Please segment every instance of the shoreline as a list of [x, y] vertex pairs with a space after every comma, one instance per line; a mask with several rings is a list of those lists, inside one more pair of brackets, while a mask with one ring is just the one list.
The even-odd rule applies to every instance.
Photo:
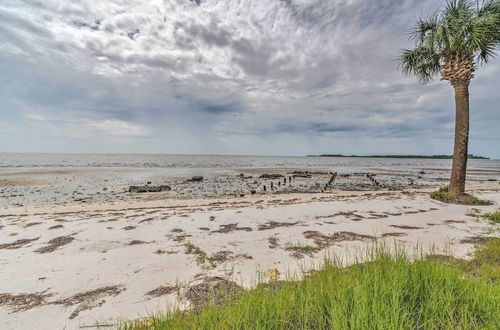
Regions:
[[[151, 205], [175, 201], [230, 199], [246, 199], [252, 196], [279, 196], [291, 194], [336, 194], [377, 191], [406, 191], [434, 189], [448, 182], [449, 170], [432, 167], [424, 169], [418, 168], [403, 170], [372, 167], [369, 171], [356, 171], [355, 167], [347, 171], [336, 172], [321, 169], [295, 168], [193, 169], [177, 169], [178, 174], [172, 175], [171, 169], [145, 168], [105, 168], [91, 167], [80, 168], [3, 169], [0, 173], [0, 214], [12, 214], [33, 213], [37, 209], [44, 210], [67, 209], [84, 210], [94, 207], [102, 209], [107, 207], [118, 208], [130, 205]], [[498, 187], [500, 182], [500, 168], [482, 169], [470, 169], [468, 173], [468, 186], [472, 189], [478, 185]], [[146, 194], [129, 192], [131, 186], [160, 186], [168, 188], [164, 191]], [[190, 180], [194, 177], [200, 177], [200, 180]]]
[[[107, 211], [116, 211], [120, 210], [131, 211], [145, 209], [167, 209], [187, 207], [195, 207], [200, 206], [205, 207], [215, 203], [228, 206], [239, 207], [262, 200], [267, 202], [279, 199], [298, 201], [297, 203], [310, 202], [318, 200], [327, 201], [332, 201], [348, 197], [372, 197], [392, 195], [407, 194], [426, 195], [440, 187], [439, 185], [422, 188], [417, 188], [394, 191], [387, 190], [365, 191], [356, 191], [334, 190], [326, 192], [315, 192], [303, 193], [299, 192], [291, 193], [263, 193], [252, 195], [246, 195], [242, 197], [227, 196], [215, 196], [200, 198], [170, 198], [149, 200], [129, 201], [119, 201], [111, 203], [99, 203], [79, 205], [36, 207], [28, 208], [24, 207], [10, 208], [6, 210], [0, 210], [0, 218], [11, 216], [22, 216], [56, 214], [70, 214], [82, 212]], [[491, 183], [487, 183], [467, 185], [467, 192], [470, 193], [500, 191], [500, 185], [496, 181]], [[152, 196], [157, 197], [165, 197], [160, 194], [152, 193], [146, 193], [144, 197]]]

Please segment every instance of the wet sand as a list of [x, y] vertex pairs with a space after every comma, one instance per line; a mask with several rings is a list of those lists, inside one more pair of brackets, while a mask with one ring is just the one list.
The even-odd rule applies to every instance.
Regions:
[[[266, 195], [270, 194], [277, 195], [296, 193], [318, 193], [340, 191], [402, 191], [409, 189], [436, 187], [447, 183], [449, 179], [449, 170], [436, 168], [422, 169], [408, 168], [403, 171], [396, 169], [391, 171], [386, 168], [374, 168], [369, 171], [360, 172], [319, 169], [289, 168], [252, 168], [178, 169], [174, 172], [168, 168], [114, 167], [44, 167], [36, 168], [0, 168], [0, 212], [30, 212], [36, 209], [59, 207], [69, 207], [106, 206], [143, 203], [153, 201], [207, 199], [242, 197], [253, 194]], [[480, 171], [470, 170], [467, 179], [469, 184], [484, 184], [492, 186], [500, 186], [500, 168]], [[130, 186], [147, 185], [165, 185], [171, 187], [170, 191], [152, 194], [141, 194], [129, 193]], [[190, 181], [191, 176], [204, 176], [202, 181]], [[177, 172], [185, 172], [182, 176]]]
[[[0, 317], [3, 329], [71, 329], [99, 324], [110, 324], [141, 317], [176, 306], [187, 309], [193, 302], [188, 289], [219, 277], [248, 289], [269, 275], [283, 279], [288, 275], [300, 276], [303, 272], [320, 266], [324, 256], [334, 254], [344, 257], [347, 265], [361, 248], [376, 243], [400, 244], [412, 252], [417, 246], [425, 250], [465, 257], [475, 243], [487, 236], [498, 235], [498, 228], [467, 215], [473, 209], [480, 213], [495, 210], [500, 203], [500, 187], [497, 181], [469, 184], [469, 189], [479, 197], [493, 201], [496, 205], [476, 207], [443, 204], [426, 197], [433, 187], [413, 183], [419, 187], [387, 185], [382, 178], [375, 177], [382, 187], [366, 176], [336, 178], [337, 186], [324, 188], [331, 175], [321, 174], [312, 178], [296, 178], [291, 187], [287, 185], [263, 192], [262, 184], [270, 185], [269, 179], [232, 177], [235, 182], [248, 182], [261, 188], [255, 194], [234, 192], [209, 196], [193, 193], [187, 199], [176, 195], [180, 191], [174, 184], [171, 192], [138, 194], [123, 192], [124, 199], [114, 199], [110, 202], [95, 200], [86, 203], [70, 202], [63, 204], [42, 203], [18, 207], [11, 205], [0, 211]], [[178, 182], [196, 192], [196, 182]], [[209, 181], [205, 185], [209, 187], [215, 182]], [[342, 186], [349, 180], [358, 180]], [[303, 190], [291, 191], [301, 186]]]

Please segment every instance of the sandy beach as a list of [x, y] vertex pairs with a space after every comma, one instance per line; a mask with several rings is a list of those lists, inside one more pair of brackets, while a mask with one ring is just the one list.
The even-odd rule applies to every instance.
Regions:
[[[436, 186], [395, 188], [363, 186], [352, 190], [338, 185], [327, 189], [312, 185], [317, 190], [289, 191], [274, 181], [275, 190], [236, 194], [232, 193], [212, 197], [193, 195], [189, 198], [171, 197], [176, 192], [136, 194], [125, 192], [110, 202], [91, 200], [86, 203], [73, 202], [63, 205], [44, 203], [5, 207], [0, 213], [0, 317], [3, 329], [75, 329], [83, 326], [108, 325], [143, 317], [175, 307], [189, 308], [193, 301], [192, 289], [210, 281], [223, 279], [247, 288], [253, 287], [259, 280], [266, 280], [269, 270], [276, 272], [281, 280], [289, 276], [300, 276], [321, 265], [324, 256], [342, 256], [346, 264], [353, 262], [353, 257], [368, 246], [380, 243], [403, 246], [410, 252], [423, 251], [466, 258], [474, 243], [480, 243], [485, 237], [499, 235], [496, 227], [473, 217], [470, 213], [483, 213], [497, 209], [500, 202], [500, 187], [498, 182], [485, 180], [467, 187], [478, 197], [493, 201], [494, 205], [474, 207], [444, 204], [430, 199], [427, 194]], [[269, 190], [270, 181], [256, 177], [245, 181], [259, 189], [266, 181]], [[330, 174], [317, 174], [314, 181], [328, 180]], [[364, 182], [373, 182], [366, 174], [358, 176]], [[294, 187], [300, 186], [299, 180], [311, 179], [295, 177]]]
[[500, 59], [500, 0], [347, 1], [335, 0], [288, 0], [26, 1], [0, 1], [0, 330], [107, 329], [133, 330], [212, 329], [500, 329]]

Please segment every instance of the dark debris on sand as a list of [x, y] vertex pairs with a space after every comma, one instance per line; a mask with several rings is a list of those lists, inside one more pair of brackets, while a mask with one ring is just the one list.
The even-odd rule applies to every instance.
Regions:
[[422, 229], [422, 227], [413, 226], [405, 225], [391, 225], [390, 227], [396, 228], [403, 229], [411, 230]]
[[180, 235], [175, 236], [174, 235], [173, 240], [176, 242], [180, 243], [185, 241], [187, 237], [192, 237], [192, 235], [188, 234], [182, 234]]
[[253, 257], [246, 254], [234, 254], [234, 253], [230, 251], [225, 250], [223, 251], [219, 251], [215, 253], [214, 253], [210, 256], [210, 260], [215, 261], [213, 262], [221, 263], [229, 261], [233, 261], [239, 259], [245, 259], [249, 260], [253, 259]]
[[122, 292], [125, 288], [119, 284], [114, 286], [110, 286], [102, 287], [97, 289], [76, 294], [72, 296], [62, 299], [57, 300], [51, 303], [67, 306], [79, 305], [72, 313], [69, 318], [72, 319], [76, 317], [81, 311], [88, 310], [100, 306], [105, 302], [105, 298], [111, 296], [115, 296]]
[[448, 220], [444, 221], [444, 223], [449, 224], [462, 224], [466, 223], [466, 221], [460, 220]]
[[299, 222], [284, 222], [270, 221], [265, 224], [259, 225], [258, 228], [259, 231], [275, 229], [275, 228], [284, 227], [289, 227], [294, 226], [299, 224]]
[[248, 227], [238, 227], [238, 225], [237, 223], [233, 223], [233, 224], [222, 225], [218, 226], [221, 227], [217, 230], [212, 231], [211, 233], [227, 233], [235, 231], [245, 231], [249, 232], [252, 231], [252, 228]]
[[351, 232], [344, 232], [346, 231], [337, 232], [331, 235], [326, 235], [321, 233], [317, 231], [305, 231], [303, 234], [306, 239], [312, 239], [316, 245], [320, 248], [325, 248], [331, 246], [332, 244], [344, 241], [358, 241], [373, 240], [377, 239], [374, 236], [359, 234]]
[[234, 258], [234, 253], [230, 251], [220, 251], [211, 255], [211, 260], [220, 263], [230, 260], [233, 258]]
[[39, 239], [41, 237], [36, 237], [38, 238], [28, 239], [19, 239], [11, 243], [2, 244], [0, 245], [0, 249], [18, 249], [30, 243]]
[[461, 244], [482, 244], [486, 243], [489, 238], [487, 237], [474, 236], [472, 237], [468, 237], [460, 241]]
[[334, 214], [321, 216], [316, 216], [316, 219], [327, 219], [336, 217], [340, 216], [345, 217], [353, 221], [359, 221], [364, 219], [365, 217], [356, 213], [354, 212], [356, 211], [348, 211], [346, 212], [338, 212]]
[[383, 238], [388, 237], [402, 237], [407, 236], [407, 234], [402, 232], [390, 232], [382, 234], [382, 236]]
[[143, 223], [147, 223], [155, 220], [157, 218], [151, 217], [149, 218], [144, 219], [140, 221], [139, 220], [139, 224]]
[[178, 290], [177, 286], [161, 286], [157, 288], [150, 291], [145, 294], [152, 297], [158, 297], [174, 293]]
[[222, 304], [233, 297], [237, 294], [243, 291], [242, 287], [233, 282], [221, 277], [207, 277], [200, 283], [190, 287], [183, 296], [191, 302], [195, 310], [199, 310], [210, 301], [218, 305]]
[[60, 247], [68, 244], [72, 242], [75, 238], [70, 236], [61, 236], [53, 239], [49, 241], [47, 246], [40, 248], [34, 251], [41, 254], [45, 253], [49, 253], [53, 252]]
[[29, 222], [31, 223], [28, 223], [23, 227], [27, 228], [38, 225], [42, 224], [42, 222]]
[[128, 245], [137, 245], [146, 244], [147, 242], [139, 240], [133, 240], [129, 242]]
[[29, 294], [18, 294], [0, 293], [0, 306], [6, 306], [11, 308], [14, 312], [25, 311], [35, 307], [41, 306], [47, 304], [46, 298], [53, 296], [50, 292], [46, 294], [44, 290], [44, 292], [33, 293]]

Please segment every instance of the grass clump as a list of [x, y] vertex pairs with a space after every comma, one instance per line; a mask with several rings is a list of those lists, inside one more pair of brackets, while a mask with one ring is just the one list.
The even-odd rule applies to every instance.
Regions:
[[456, 196], [448, 193], [448, 185], [441, 187], [436, 191], [430, 193], [430, 198], [446, 203], [456, 204], [471, 205], [491, 205], [491, 202], [486, 200], [482, 200], [474, 196], [467, 194]]
[[494, 224], [499, 224], [500, 222], [500, 209], [499, 209], [494, 212], [488, 213], [481, 215], [482, 218]]
[[269, 248], [273, 249], [278, 247], [279, 245], [279, 237], [275, 235], [268, 237]]
[[215, 260], [207, 255], [205, 251], [204, 251], [199, 247], [190, 242], [186, 242], [184, 245], [186, 254], [190, 254], [195, 256], [195, 261], [196, 261], [198, 265], [202, 266], [202, 268], [207, 269], [211, 269], [215, 267]]
[[447, 203], [452, 201], [452, 196], [448, 194], [448, 186], [445, 186], [441, 187], [436, 191], [430, 193], [430, 198]]
[[466, 216], [474, 217], [478, 217], [480, 214], [479, 210], [475, 209], [467, 211]]
[[477, 247], [474, 253], [474, 257], [471, 261], [467, 263], [468, 267], [468, 271], [476, 276], [489, 280], [496, 283], [500, 283], [500, 238], [489, 238], [486, 243]]
[[284, 250], [293, 252], [292, 255], [293, 256], [300, 259], [301, 258], [305, 255], [312, 257], [319, 249], [316, 247], [299, 243], [294, 244], [292, 243], [287, 243]]
[[[439, 260], [448, 265], [459, 269], [473, 278], [477, 278], [485, 281], [489, 281], [498, 284], [500, 283], [500, 238], [494, 237], [484, 238], [484, 243], [476, 245], [476, 247], [472, 255], [472, 260], [457, 259], [452, 257], [440, 256], [440, 258], [432, 258], [435, 260]], [[438, 257], [436, 256], [430, 256], [429, 258], [434, 257]]]
[[491, 223], [492, 224], [500, 224], [500, 209], [497, 210], [493, 212], [481, 214], [478, 210], [473, 210], [469, 211], [464, 215], [477, 218], [478, 220], [481, 219], [485, 220]]
[[202, 310], [185, 312], [175, 311], [154, 319], [147, 329], [486, 329], [495, 329], [500, 321], [500, 282], [489, 276], [485, 267], [492, 263], [498, 271], [500, 239], [491, 239], [485, 246], [478, 248], [472, 261], [443, 261], [439, 258], [423, 258], [411, 261], [402, 251], [390, 254], [383, 248], [374, 248], [368, 262], [345, 268], [335, 261], [327, 261], [321, 270], [313, 272], [301, 281], [284, 281], [266, 285], [260, 285], [255, 289], [240, 293], [221, 305], [209, 302]]

